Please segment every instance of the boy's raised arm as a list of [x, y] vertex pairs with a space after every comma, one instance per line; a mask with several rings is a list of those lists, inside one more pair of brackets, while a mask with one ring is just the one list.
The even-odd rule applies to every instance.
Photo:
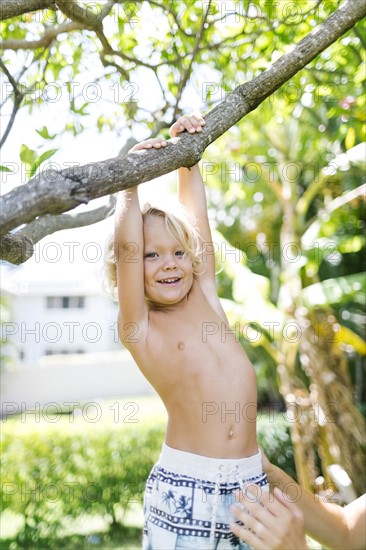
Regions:
[[147, 316], [147, 308], [144, 297], [143, 238], [143, 222], [138, 198], [137, 187], [119, 192], [117, 200], [115, 216], [115, 230], [114, 237], [119, 313], [118, 318], [119, 334], [123, 343], [128, 343], [128, 335], [137, 332]]
[[[148, 307], [145, 300], [144, 269], [144, 245], [143, 222], [138, 196], [137, 186], [129, 190], [121, 191], [118, 195], [115, 216], [115, 231], [114, 236], [119, 312], [118, 317], [119, 337], [126, 347], [138, 343], [143, 340], [146, 335], [148, 316]], [[148, 149], [154, 148], [158, 149], [166, 146], [166, 141], [161, 138], [147, 140], [137, 144], [130, 150], [129, 154]]]
[[[196, 277], [208, 301], [224, 322], [228, 323], [226, 315], [223, 309], [217, 293], [215, 278], [215, 259], [211, 231], [208, 218], [207, 203], [204, 186], [198, 164], [189, 169], [183, 168], [178, 169], [179, 183], [179, 199], [183, 206], [194, 216], [199, 235], [202, 241], [202, 257], [204, 265], [204, 271]], [[196, 112], [195, 114], [181, 117], [174, 123], [170, 129], [170, 133], [171, 137], [175, 137], [180, 133], [186, 130], [190, 133], [200, 132], [205, 123], [203, 116]]]
[[[208, 217], [206, 194], [199, 167], [196, 165], [191, 168], [181, 168], [178, 170], [179, 182], [179, 197], [180, 201], [183, 205], [195, 218], [200, 238], [202, 239], [203, 257], [205, 265], [205, 272], [200, 276], [200, 280], [210, 283], [215, 283], [215, 263], [213, 251], [212, 238]], [[203, 117], [198, 113], [181, 117], [174, 123], [170, 129], [170, 133], [171, 137], [175, 137], [185, 130], [192, 134], [196, 132], [200, 132], [205, 124]]]

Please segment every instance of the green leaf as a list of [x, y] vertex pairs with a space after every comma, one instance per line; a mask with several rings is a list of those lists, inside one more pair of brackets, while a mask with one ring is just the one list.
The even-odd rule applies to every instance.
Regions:
[[48, 159], [55, 154], [58, 150], [59, 149], [52, 149], [42, 153], [42, 154], [37, 161], [40, 164], [44, 162], [44, 161]]
[[32, 166], [36, 160], [38, 155], [37, 155], [36, 151], [30, 149], [27, 145], [23, 144], [22, 145], [20, 151], [20, 158], [23, 163], [27, 165]]
[[45, 152], [40, 156], [38, 158], [32, 167], [32, 172], [34, 169], [34, 173], [37, 170], [40, 165], [52, 156], [59, 150], [57, 149], [52, 149]]
[[74, 99], [70, 103], [71, 110], [76, 114], [84, 116], [88, 114], [85, 110], [89, 105], [89, 102], [85, 102], [80, 108], [76, 108]]
[[40, 130], [36, 130], [37, 133], [43, 138], [49, 140], [53, 140], [56, 136], [58, 134], [50, 135], [47, 127], [45, 126]]
[[319, 306], [338, 304], [350, 299], [355, 298], [363, 303], [366, 290], [366, 277], [364, 273], [358, 273], [350, 275], [326, 280], [309, 286], [302, 290], [301, 294], [303, 299], [304, 305], [312, 307]]
[[12, 172], [14, 171], [5, 166], [4, 165], [0, 165], [0, 172]]

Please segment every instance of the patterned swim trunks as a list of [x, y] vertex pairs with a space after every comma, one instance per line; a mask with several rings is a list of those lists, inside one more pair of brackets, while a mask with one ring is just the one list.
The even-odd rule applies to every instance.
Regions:
[[153, 468], [146, 483], [144, 506], [144, 517], [143, 550], [174, 550], [178, 549], [211, 550], [242, 550], [250, 548], [230, 531], [229, 524], [235, 520], [230, 512], [230, 507], [235, 501], [234, 491], [240, 489], [245, 492], [245, 487], [255, 488], [258, 497], [263, 489], [268, 491], [268, 481], [262, 469], [260, 452], [253, 456], [241, 459], [217, 459], [177, 450], [163, 444], [162, 452], [158, 462]]

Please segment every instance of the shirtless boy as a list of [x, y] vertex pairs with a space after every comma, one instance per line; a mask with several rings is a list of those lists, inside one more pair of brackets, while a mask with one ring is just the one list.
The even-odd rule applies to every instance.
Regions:
[[[234, 491], [249, 482], [256, 483], [260, 489], [268, 485], [261, 466], [261, 459], [256, 440], [256, 427], [252, 414], [248, 419], [245, 413], [247, 404], [256, 404], [256, 383], [253, 367], [229, 325], [217, 294], [215, 283], [215, 267], [211, 244], [212, 240], [208, 219], [205, 192], [198, 165], [190, 169], [179, 168], [179, 201], [195, 218], [195, 228], [159, 210], [151, 209], [144, 215], [141, 211], [136, 188], [120, 192], [116, 208], [114, 245], [116, 253], [115, 268], [119, 307], [118, 325], [120, 339], [126, 346], [144, 375], [159, 394], [168, 412], [168, 422], [165, 441], [159, 461], [154, 467], [147, 481], [144, 506], [145, 520], [143, 547], [150, 550], [172, 550], [176, 548], [209, 549], [249, 548], [230, 533], [230, 505], [235, 501]], [[169, 131], [173, 139], [184, 131], [191, 133], [204, 131], [205, 122], [201, 114], [179, 117]], [[160, 138], [139, 143], [129, 154], [149, 154], [148, 149], [166, 147], [167, 141]], [[133, 340], [129, 337], [132, 326], [136, 328]], [[172, 146], [179, 147], [179, 140]]]

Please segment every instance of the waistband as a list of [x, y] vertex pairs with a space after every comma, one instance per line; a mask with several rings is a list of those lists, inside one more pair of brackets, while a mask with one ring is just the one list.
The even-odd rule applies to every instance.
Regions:
[[161, 454], [157, 465], [171, 472], [175, 472], [179, 474], [195, 477], [207, 481], [216, 482], [219, 474], [222, 482], [237, 482], [239, 475], [241, 479], [252, 479], [263, 474], [260, 449], [255, 455], [248, 457], [237, 459], [213, 458], [172, 448], [163, 443]]

